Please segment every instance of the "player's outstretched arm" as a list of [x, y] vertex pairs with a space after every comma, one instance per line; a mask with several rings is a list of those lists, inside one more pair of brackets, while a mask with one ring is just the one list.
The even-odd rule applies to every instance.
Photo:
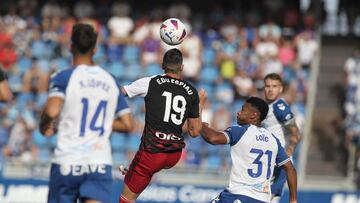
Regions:
[[295, 119], [292, 119], [291, 122], [284, 126], [290, 132], [290, 136], [289, 143], [286, 149], [286, 152], [288, 156], [292, 156], [293, 152], [294, 152], [297, 145], [300, 141], [301, 137], [299, 129], [296, 124]]
[[40, 127], [40, 132], [45, 136], [50, 136], [56, 133], [56, 124], [55, 124], [57, 119], [60, 114], [63, 103], [63, 99], [59, 97], [49, 97], [47, 101], [41, 115], [39, 129]]
[[122, 132], [128, 132], [132, 131], [134, 125], [133, 122], [132, 114], [131, 113], [127, 113], [117, 118], [113, 121], [112, 129], [113, 131]]
[[205, 141], [211, 144], [217, 145], [220, 144], [227, 144], [228, 142], [227, 138], [226, 137], [223, 132], [219, 132], [209, 127], [208, 124], [203, 122], [202, 125], [201, 135]]
[[292, 203], [297, 203], [297, 176], [296, 171], [291, 161], [289, 161], [283, 165], [282, 164], [282, 168], [286, 171], [287, 175], [287, 180], [289, 191], [289, 202]]

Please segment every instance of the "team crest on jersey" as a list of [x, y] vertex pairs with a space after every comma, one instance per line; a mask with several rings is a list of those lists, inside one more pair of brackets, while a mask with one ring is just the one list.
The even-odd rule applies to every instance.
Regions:
[[238, 199], [237, 199], [232, 203], [240, 203], [242, 202]]
[[279, 103], [281, 104], [277, 104], [278, 108], [283, 111], [284, 111], [286, 107], [285, 106], [283, 103]]
[[287, 114], [285, 117], [286, 120], [290, 120], [291, 118], [291, 114]]

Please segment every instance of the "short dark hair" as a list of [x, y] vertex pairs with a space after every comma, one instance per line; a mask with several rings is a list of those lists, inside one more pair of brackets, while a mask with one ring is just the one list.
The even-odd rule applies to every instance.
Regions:
[[260, 121], [263, 121], [266, 117], [268, 113], [269, 108], [267, 103], [262, 99], [257, 97], [251, 97], [247, 99], [246, 102], [250, 104], [257, 109], [260, 113]]
[[169, 50], [164, 54], [162, 67], [165, 71], [172, 72], [176, 72], [180, 70], [181, 66], [183, 63], [183, 57], [181, 51], [175, 48]]
[[264, 82], [268, 79], [274, 80], [278, 80], [283, 86], [283, 81], [280, 75], [276, 73], [269, 73], [271, 74], [267, 74], [264, 78]]
[[91, 25], [79, 23], [80, 24], [75, 24], [72, 28], [72, 33], [71, 37], [72, 45], [75, 50], [81, 54], [85, 54], [92, 50], [95, 47], [97, 38], [97, 34], [94, 29]]

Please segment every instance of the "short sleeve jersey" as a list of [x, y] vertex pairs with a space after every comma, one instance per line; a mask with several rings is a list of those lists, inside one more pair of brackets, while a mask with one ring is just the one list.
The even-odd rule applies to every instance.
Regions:
[[228, 189], [231, 193], [245, 195], [261, 201], [268, 202], [271, 200], [270, 181], [273, 174], [275, 164], [279, 167], [290, 161], [284, 149], [277, 138], [271, 134], [268, 130], [252, 125], [244, 125], [242, 126], [232, 126], [223, 132], [227, 139], [231, 147], [231, 154], [232, 166], [230, 176], [229, 188]]
[[171, 152], [181, 150], [185, 145], [182, 130], [183, 125], [188, 118], [199, 118], [199, 99], [197, 90], [190, 84], [184, 80], [173, 78], [167, 75], [157, 75], [155, 76], [142, 78], [133, 82], [129, 85], [123, 86], [130, 98], [136, 96], [143, 96], [145, 101], [146, 114], [145, 115], [145, 125], [140, 148], [154, 153], [157, 152]]
[[119, 83], [114, 77], [103, 69], [97, 66], [91, 66], [81, 65], [75, 68], [64, 70], [54, 74], [51, 78], [49, 86], [49, 97], [59, 97], [64, 99], [64, 103], [62, 109], [59, 120], [57, 145], [55, 149], [53, 162], [59, 164], [111, 164], [112, 159], [109, 138], [112, 131], [113, 120], [118, 117], [130, 112], [130, 110], [124, 96], [121, 92]]
[[278, 99], [269, 105], [269, 109], [268, 114], [266, 118], [262, 123], [265, 128], [267, 129], [278, 138], [280, 142], [283, 147], [286, 147], [286, 145], [289, 133], [286, 131], [285, 126], [294, 120], [294, 115], [291, 110], [290, 106], [282, 99]]

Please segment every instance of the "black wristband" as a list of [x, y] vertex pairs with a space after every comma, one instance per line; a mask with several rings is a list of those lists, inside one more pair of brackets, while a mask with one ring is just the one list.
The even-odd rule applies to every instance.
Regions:
[[7, 79], [7, 76], [5, 72], [0, 68], [0, 82], [1, 82]]

